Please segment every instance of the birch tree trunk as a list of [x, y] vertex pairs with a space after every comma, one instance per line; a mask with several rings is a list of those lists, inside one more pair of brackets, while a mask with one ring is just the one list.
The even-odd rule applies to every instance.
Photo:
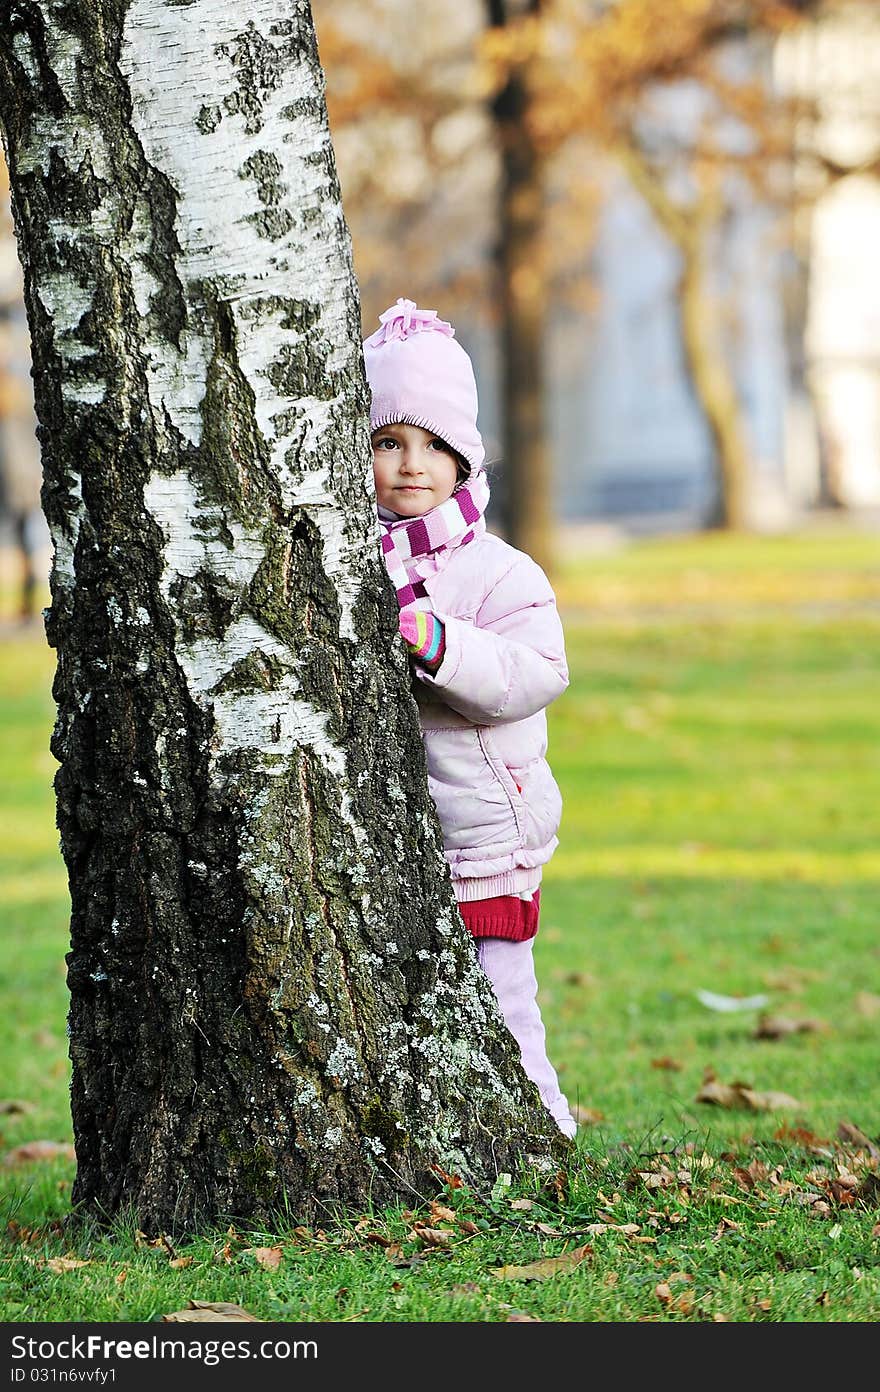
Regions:
[[47, 637], [57, 650], [55, 754], [58, 823], [71, 892], [70, 1044], [77, 1171], [73, 1201], [105, 1216], [130, 1205], [146, 1230], [182, 1230], [227, 1214], [266, 1218], [285, 1204], [305, 1222], [322, 1206], [397, 1199], [434, 1182], [434, 1164], [481, 1184], [525, 1157], [545, 1166], [566, 1147], [527, 1079], [457, 913], [426, 783], [423, 749], [391, 592], [379, 562], [357, 297], [324, 106], [322, 77], [307, 0], [252, 0], [245, 15], [221, 0], [11, 0], [0, 17], [0, 105], [25, 279], [45, 480], [42, 499], [55, 543]]

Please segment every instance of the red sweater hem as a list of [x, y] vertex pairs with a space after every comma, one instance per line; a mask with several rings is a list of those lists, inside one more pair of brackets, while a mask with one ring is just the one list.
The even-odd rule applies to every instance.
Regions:
[[538, 889], [531, 900], [524, 900], [512, 895], [501, 896], [482, 900], [459, 902], [458, 907], [465, 926], [474, 938], [500, 938], [515, 941], [526, 941], [536, 936], [538, 928], [540, 891]]

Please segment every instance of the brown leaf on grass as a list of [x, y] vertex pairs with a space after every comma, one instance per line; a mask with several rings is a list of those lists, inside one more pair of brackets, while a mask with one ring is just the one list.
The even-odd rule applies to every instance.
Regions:
[[534, 1204], [532, 1200], [525, 1198], [516, 1198], [509, 1203], [512, 1210], [521, 1211], [527, 1211], [533, 1208]]
[[855, 1010], [861, 1015], [867, 1018], [875, 1018], [880, 1012], [880, 996], [866, 991], [861, 991], [856, 994], [855, 1001]]
[[707, 1103], [729, 1109], [743, 1109], [753, 1111], [772, 1111], [788, 1109], [803, 1109], [803, 1103], [785, 1093], [772, 1091], [759, 1092], [740, 1082], [726, 1084], [711, 1079], [704, 1082], [695, 1097], [695, 1101]]
[[837, 1133], [838, 1138], [848, 1143], [858, 1149], [867, 1150], [873, 1158], [880, 1159], [880, 1148], [866, 1135], [858, 1127], [846, 1122], [840, 1122]]
[[182, 1269], [189, 1266], [193, 1262], [193, 1258], [189, 1255], [184, 1257], [177, 1257], [169, 1260], [169, 1267], [172, 1269]]
[[768, 1180], [772, 1183], [774, 1179], [774, 1174], [766, 1163], [755, 1157], [747, 1167], [733, 1166], [732, 1173], [739, 1186], [748, 1191], [754, 1189], [757, 1184]]
[[11, 1166], [46, 1160], [62, 1159], [75, 1159], [75, 1150], [73, 1144], [57, 1142], [50, 1140], [37, 1140], [24, 1143], [9, 1150], [3, 1157], [4, 1165]]
[[818, 1155], [830, 1156], [831, 1152], [828, 1141], [818, 1136], [806, 1127], [796, 1125], [791, 1126], [784, 1122], [774, 1133], [774, 1139], [793, 1143], [801, 1146]]
[[5, 1099], [0, 1101], [0, 1114], [7, 1115], [23, 1114], [33, 1112], [35, 1108], [34, 1104], [25, 1100], [15, 1099]]
[[585, 1260], [592, 1256], [593, 1250], [589, 1244], [585, 1244], [557, 1257], [545, 1258], [526, 1265], [506, 1265], [493, 1269], [493, 1275], [502, 1280], [543, 1280], [572, 1271]]
[[243, 1249], [242, 1255], [252, 1255], [257, 1263], [266, 1270], [275, 1270], [279, 1267], [282, 1257], [282, 1246], [271, 1247], [261, 1246]]
[[373, 1243], [387, 1249], [394, 1245], [391, 1239], [378, 1231], [373, 1230], [362, 1233], [362, 1235], [366, 1241]]
[[868, 1173], [859, 1185], [858, 1196], [866, 1203], [874, 1207], [880, 1205], [880, 1175], [873, 1173]]
[[435, 1201], [432, 1201], [430, 1207], [431, 1218], [435, 1222], [456, 1222], [456, 1214], [454, 1210]]
[[47, 1268], [57, 1274], [60, 1274], [83, 1267], [90, 1264], [90, 1261], [75, 1258], [70, 1253], [62, 1257], [52, 1258], [47, 1259], [46, 1264]]
[[828, 1027], [825, 1022], [814, 1018], [796, 1018], [779, 1015], [761, 1015], [752, 1037], [758, 1039], [778, 1039], [794, 1033], [827, 1031]]
[[578, 1104], [574, 1104], [570, 1108], [572, 1115], [577, 1123], [581, 1125], [593, 1125], [598, 1123], [605, 1119], [604, 1113], [597, 1109], [582, 1106]]
[[186, 1308], [162, 1315], [162, 1322], [264, 1322], [237, 1304], [225, 1302], [210, 1302], [191, 1300]]
[[665, 1282], [660, 1282], [655, 1287], [655, 1296], [665, 1308], [671, 1304], [673, 1298], [670, 1286]]
[[655, 1069], [669, 1071], [681, 1071], [682, 1065], [680, 1062], [668, 1056], [664, 1056], [650, 1060], [651, 1067]]
[[128, 1272], [125, 1268], [116, 1275], [115, 1280], [117, 1284], [123, 1285], [127, 1279]]
[[451, 1174], [442, 1169], [437, 1163], [432, 1163], [430, 1167], [443, 1181], [446, 1185], [454, 1189], [463, 1188], [463, 1180], [457, 1175]]
[[607, 1222], [598, 1222], [588, 1225], [585, 1231], [590, 1235], [600, 1235], [607, 1231], [617, 1231], [629, 1236], [640, 1232], [640, 1225], [635, 1223], [623, 1224], [618, 1224]]
[[443, 1248], [451, 1246], [453, 1234], [446, 1230], [434, 1228], [419, 1224], [415, 1224], [409, 1237], [417, 1238], [429, 1246]]

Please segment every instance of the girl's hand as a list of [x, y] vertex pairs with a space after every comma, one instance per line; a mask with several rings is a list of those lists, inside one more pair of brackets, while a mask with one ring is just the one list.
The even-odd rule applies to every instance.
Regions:
[[404, 639], [414, 660], [430, 672], [435, 673], [441, 665], [445, 651], [445, 632], [443, 622], [432, 612], [405, 608], [399, 615], [399, 632]]

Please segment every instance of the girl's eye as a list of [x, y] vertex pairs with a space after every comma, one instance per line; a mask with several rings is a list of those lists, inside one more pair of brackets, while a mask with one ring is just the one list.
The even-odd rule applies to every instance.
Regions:
[[397, 442], [390, 437], [383, 437], [373, 442], [373, 449], [393, 449], [397, 448]]
[[449, 452], [449, 447], [446, 442], [438, 438], [434, 438], [430, 443], [430, 448], [435, 449], [441, 452]]

